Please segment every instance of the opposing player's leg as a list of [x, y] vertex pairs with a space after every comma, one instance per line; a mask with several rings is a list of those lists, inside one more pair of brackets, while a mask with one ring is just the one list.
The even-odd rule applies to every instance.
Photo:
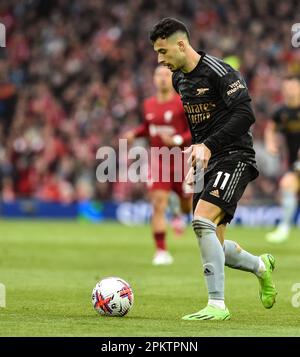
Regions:
[[225, 233], [226, 225], [222, 224], [217, 227], [217, 233], [219, 240], [224, 242], [223, 247], [225, 255], [225, 266], [236, 269], [252, 273], [256, 275], [259, 281], [259, 296], [262, 303], [265, 308], [271, 308], [274, 304], [277, 293], [272, 278], [272, 272], [275, 266], [275, 260], [273, 256], [269, 254], [265, 254], [260, 256], [255, 256], [241, 248], [238, 243], [225, 239]]
[[191, 213], [192, 209], [192, 195], [188, 195], [190, 196], [180, 196], [180, 205], [181, 211], [182, 213], [187, 215]]
[[172, 191], [171, 193], [170, 191], [169, 202], [169, 208], [171, 216], [170, 219], [170, 223], [174, 233], [174, 236], [177, 238], [181, 237], [186, 227], [186, 221], [181, 212], [180, 202], [180, 198], [176, 192]]
[[282, 221], [279, 225], [276, 230], [267, 234], [266, 237], [267, 241], [274, 243], [280, 243], [285, 241], [288, 239], [293, 220], [297, 211], [298, 206], [298, 202], [299, 180], [296, 172], [287, 172], [283, 177], [280, 182], [281, 205], [282, 209]]
[[172, 187], [178, 198], [178, 211], [173, 216], [171, 223], [171, 225], [174, 231], [176, 237], [181, 237], [184, 232], [187, 226], [187, 216], [191, 213], [192, 209], [192, 194], [190, 193], [185, 192], [184, 186], [182, 182], [177, 182], [179, 183], [173, 183]]
[[152, 233], [156, 248], [156, 252], [153, 259], [152, 263], [155, 265], [168, 265], [173, 263], [173, 259], [167, 249], [166, 239], [167, 223], [165, 215], [168, 204], [169, 195], [169, 191], [160, 189], [154, 189], [150, 191], [150, 198], [153, 209], [152, 219], [151, 223], [152, 227]]

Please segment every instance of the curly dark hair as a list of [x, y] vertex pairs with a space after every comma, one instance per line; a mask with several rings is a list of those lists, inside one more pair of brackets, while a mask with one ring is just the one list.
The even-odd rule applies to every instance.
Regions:
[[164, 39], [169, 37], [178, 31], [184, 32], [187, 36], [189, 43], [190, 41], [190, 35], [188, 30], [185, 24], [178, 20], [173, 18], [167, 17], [168, 18], [164, 18], [157, 23], [150, 32], [150, 36], [149, 37], [151, 42], [153, 43], [159, 38], [160, 38]]

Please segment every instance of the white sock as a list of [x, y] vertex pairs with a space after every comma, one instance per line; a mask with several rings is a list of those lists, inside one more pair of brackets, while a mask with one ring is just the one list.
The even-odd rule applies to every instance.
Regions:
[[210, 299], [208, 301], [208, 305], [214, 306], [215, 307], [219, 309], [225, 310], [226, 308], [224, 300], [220, 300]]

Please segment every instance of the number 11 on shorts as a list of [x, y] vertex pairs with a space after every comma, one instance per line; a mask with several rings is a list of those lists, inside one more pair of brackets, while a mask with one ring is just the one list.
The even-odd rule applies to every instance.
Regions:
[[213, 185], [213, 187], [217, 187], [218, 184], [223, 174], [224, 174], [225, 177], [224, 178], [222, 183], [220, 187], [221, 190], [225, 190], [224, 189], [230, 177], [230, 174], [222, 171], [219, 171], [217, 174], [217, 176]]

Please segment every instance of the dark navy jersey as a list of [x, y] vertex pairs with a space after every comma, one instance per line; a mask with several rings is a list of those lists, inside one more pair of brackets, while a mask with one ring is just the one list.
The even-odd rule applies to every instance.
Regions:
[[282, 133], [285, 138], [286, 143], [288, 151], [288, 159], [291, 167], [299, 158], [300, 152], [299, 154], [300, 146], [300, 108], [291, 108], [285, 105], [284, 105], [275, 112], [273, 116], [273, 120], [276, 126], [276, 129]]
[[217, 58], [200, 51], [201, 58], [196, 67], [190, 73], [184, 73], [180, 71], [175, 71], [172, 78], [174, 88], [180, 95], [189, 124], [192, 136], [193, 143], [203, 143], [211, 150], [212, 154], [211, 161], [227, 155], [233, 152], [239, 152], [244, 155], [245, 161], [255, 165], [255, 153], [253, 149], [253, 145], [252, 136], [249, 129], [255, 120], [250, 104], [251, 99], [249, 95], [245, 81], [239, 72], [235, 70], [228, 64]]

